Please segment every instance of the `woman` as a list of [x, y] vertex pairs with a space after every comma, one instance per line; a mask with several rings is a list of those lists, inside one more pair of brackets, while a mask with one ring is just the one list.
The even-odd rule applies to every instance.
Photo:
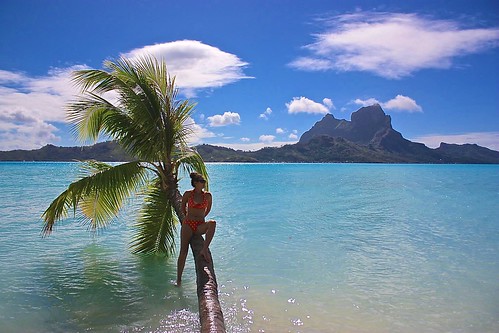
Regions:
[[194, 234], [199, 235], [206, 234], [203, 248], [200, 253], [209, 263], [210, 261], [208, 248], [214, 236], [216, 225], [216, 221], [212, 220], [205, 222], [205, 218], [210, 212], [212, 205], [212, 194], [204, 191], [206, 181], [202, 175], [193, 171], [190, 175], [191, 179], [191, 184], [194, 188], [185, 192], [182, 198], [182, 208], [185, 218], [181, 226], [181, 240], [180, 251], [177, 264], [177, 286], [181, 286], [181, 279], [184, 268], [189, 246], [190, 240]]

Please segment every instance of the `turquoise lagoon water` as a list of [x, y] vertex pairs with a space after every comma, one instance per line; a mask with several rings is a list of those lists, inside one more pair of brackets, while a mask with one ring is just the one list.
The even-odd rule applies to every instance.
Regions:
[[[209, 164], [214, 205], [210, 216], [219, 222], [212, 248], [227, 332], [499, 332], [499, 166], [481, 165], [383, 165], [361, 164]], [[199, 330], [194, 266], [189, 256], [182, 289], [174, 287], [176, 258], [133, 256], [128, 249], [137, 202], [133, 199], [110, 227], [96, 234], [70, 219], [61, 223], [50, 237], [42, 239], [40, 215], [48, 205], [79, 173], [76, 163], [0, 163], [0, 332], [194, 332]], [[182, 190], [189, 189], [184, 180]]]

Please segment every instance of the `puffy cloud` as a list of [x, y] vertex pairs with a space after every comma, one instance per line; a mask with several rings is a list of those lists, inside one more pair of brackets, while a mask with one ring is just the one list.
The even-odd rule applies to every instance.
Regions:
[[250, 140], [250, 139], [246, 137], [242, 137], [240, 140], [243, 142], [249, 142]]
[[21, 73], [17, 73], [9, 71], [1, 70], [0, 68], [0, 82], [1, 84], [10, 83], [15, 83], [24, 81], [28, 79], [26, 76]]
[[354, 103], [358, 105], [360, 105], [364, 107], [369, 106], [375, 104], [381, 104], [379, 105], [383, 104], [376, 99], [374, 98], [370, 98], [366, 100], [358, 99], [354, 100]]
[[382, 107], [389, 110], [396, 110], [412, 112], [422, 112], [422, 108], [412, 99], [408, 97], [401, 95], [397, 95], [395, 98], [388, 101], [384, 103], [382, 103]]
[[292, 140], [297, 140], [298, 138], [298, 130], [294, 129], [296, 130], [292, 130], [292, 133], [287, 137]]
[[260, 141], [262, 142], [269, 143], [275, 140], [275, 136], [273, 135], [261, 135], [259, 138]]
[[331, 99], [327, 98], [324, 98], [323, 101], [323, 105], [324, 105], [329, 109], [334, 109], [335, 107]]
[[0, 71], [0, 105], [0, 113], [4, 115], [11, 113], [33, 117], [39, 120], [65, 122], [65, 104], [80, 92], [71, 84], [70, 77], [72, 71], [85, 68], [82, 66], [75, 66], [64, 69], [52, 69], [46, 76], [36, 77], [32, 77], [19, 73], [4, 71]]
[[477, 144], [484, 147], [498, 151], [499, 151], [499, 132], [470, 132], [472, 133], [456, 134], [452, 135], [444, 134], [434, 134], [424, 135], [412, 138], [411, 141], [423, 143], [429, 147], [434, 148], [438, 147], [440, 144], [442, 142], [454, 144]]
[[138, 58], [148, 55], [152, 55], [158, 59], [162, 59], [166, 62], [169, 73], [176, 77], [176, 83], [183, 93], [189, 96], [195, 96], [196, 89], [213, 88], [220, 87], [237, 81], [246, 78], [250, 78], [243, 73], [243, 70], [248, 64], [235, 55], [221, 50], [219, 48], [205, 44], [199, 41], [189, 40], [182, 40], [165, 43], [150, 45], [136, 49], [124, 54], [125, 57], [132, 58]]
[[305, 97], [293, 97], [293, 100], [286, 104], [288, 109], [288, 113], [293, 114], [300, 113], [323, 114], [327, 114], [332, 106], [332, 101], [329, 99], [324, 99], [325, 104], [318, 103]]
[[[0, 127], [0, 149], [6, 150], [17, 149], [34, 149], [46, 144], [61, 140], [56, 134], [57, 130], [57, 123], [66, 123], [66, 116], [65, 105], [81, 92], [70, 83], [70, 74], [75, 70], [87, 68], [86, 66], [74, 66], [67, 68], [56, 68], [51, 70], [44, 76], [31, 76], [18, 72], [0, 70], [0, 115], [2, 123]], [[194, 96], [198, 89], [219, 87], [248, 77], [244, 75], [243, 70], [248, 64], [234, 55], [200, 42], [186, 40], [147, 46], [125, 53], [126, 57], [135, 58], [149, 54], [166, 60], [170, 74], [177, 76], [176, 83], [185, 96]], [[198, 137], [210, 137], [210, 132], [195, 124]], [[226, 121], [239, 122], [236, 118], [228, 119], [222, 117], [221, 123], [214, 120], [215, 124], [222, 124]], [[111, 95], [105, 96], [112, 101], [116, 99]]]
[[186, 127], [190, 129], [192, 133], [191, 134], [188, 139], [189, 144], [196, 144], [200, 143], [206, 138], [211, 138], [217, 136], [212, 132], [210, 131], [198, 124], [193, 119], [189, 117], [185, 123], [184, 124]]
[[53, 125], [35, 118], [31, 119], [18, 119], [22, 121], [15, 121], [11, 122], [5, 121], [5, 117], [0, 117], [0, 151], [3, 151], [15, 149], [32, 149], [39, 148], [48, 143], [55, 143], [61, 139], [55, 133], [59, 130]]
[[269, 107], [268, 107], [265, 112], [259, 115], [259, 118], [263, 119], [268, 120], [268, 119], [272, 112], [272, 109]]
[[285, 133], [285, 130], [281, 128], [276, 128], [276, 134], [281, 134]]
[[0, 70], [0, 150], [23, 149], [32, 149], [39, 148], [48, 143], [55, 143], [61, 139], [56, 134], [58, 130], [54, 123], [64, 123], [66, 118], [65, 104], [80, 92], [70, 83], [70, 75], [72, 71], [85, 68], [82, 66], [74, 66], [63, 69], [52, 69], [44, 76], [32, 77], [22, 73]]
[[356, 99], [353, 103], [363, 106], [367, 106], [375, 104], [379, 104], [386, 110], [390, 110], [402, 112], [423, 112], [422, 107], [417, 104], [416, 101], [409, 97], [401, 95], [397, 95], [396, 97], [386, 102], [381, 102], [374, 98], [370, 98], [366, 100]]
[[340, 15], [325, 21], [327, 25], [325, 32], [316, 35], [315, 42], [304, 47], [312, 55], [295, 59], [289, 66], [302, 70], [319, 71], [329, 70], [346, 71], [363, 71], [370, 72], [382, 77], [393, 79], [402, 78], [422, 69], [433, 68], [451, 68], [455, 58], [470, 54], [477, 53], [490, 48], [497, 47], [499, 40], [499, 28], [462, 29], [458, 22], [447, 20], [437, 20], [415, 14], [391, 13], [359, 12], [352, 14]]
[[222, 115], [215, 115], [207, 118], [211, 127], [218, 127], [230, 125], [239, 125], [240, 123], [240, 116], [238, 113], [230, 112], [224, 112], [224, 114]]

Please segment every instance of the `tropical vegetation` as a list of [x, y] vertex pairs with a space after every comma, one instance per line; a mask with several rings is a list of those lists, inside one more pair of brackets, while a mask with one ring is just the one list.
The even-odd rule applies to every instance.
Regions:
[[202, 158], [194, 148], [189, 147], [188, 140], [193, 131], [188, 124], [195, 105], [186, 99], [179, 99], [174, 77], [170, 76], [164, 61], [159, 61], [152, 56], [135, 59], [120, 58], [116, 61], [105, 61], [103, 69], [89, 69], [72, 72], [72, 82], [82, 89], [78, 99], [67, 104], [67, 119], [73, 125], [74, 133], [80, 141], [98, 141], [101, 136], [115, 140], [132, 159], [120, 164], [110, 164], [92, 160], [83, 162], [81, 178], [70, 184], [49, 206], [42, 216], [44, 221], [43, 232], [45, 236], [52, 232], [57, 221], [66, 218], [70, 212], [93, 230], [105, 227], [114, 220], [120, 210], [131, 196], [143, 199], [140, 212], [134, 223], [135, 234], [130, 242], [134, 253], [163, 253], [171, 256], [175, 247], [176, 226], [182, 215], [178, 182], [184, 174], [195, 171], [207, 176], [206, 167]]

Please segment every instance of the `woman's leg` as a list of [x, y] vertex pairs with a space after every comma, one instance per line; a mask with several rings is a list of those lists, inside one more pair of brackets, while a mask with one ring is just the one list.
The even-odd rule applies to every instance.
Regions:
[[193, 233], [191, 227], [188, 225], [183, 223], [181, 227], [181, 240], [180, 251], [177, 263], [177, 280], [176, 282], [177, 286], [181, 286], [181, 279], [183, 272], [187, 255], [188, 254], [189, 242], [191, 238]]
[[206, 234], [203, 248], [200, 253], [209, 263], [210, 259], [208, 253], [208, 249], [211, 242], [214, 236], [216, 228], [216, 221], [212, 220], [210, 220], [203, 224], [204, 225], [199, 226], [196, 233], [199, 234]]

